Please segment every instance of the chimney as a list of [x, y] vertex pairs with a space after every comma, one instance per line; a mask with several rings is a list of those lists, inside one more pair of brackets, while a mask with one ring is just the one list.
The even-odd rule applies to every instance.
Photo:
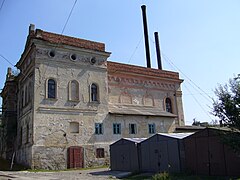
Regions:
[[9, 66], [7, 70], [7, 72], [6, 79], [10, 78], [12, 75], [12, 70]]
[[160, 48], [159, 39], [158, 32], [154, 32], [155, 39], [156, 51], [157, 57], [158, 69], [162, 70], [162, 66], [161, 57]]
[[29, 34], [30, 34], [35, 31], [35, 25], [34, 24], [30, 24], [29, 29]]
[[142, 11], [143, 19], [144, 32], [145, 42], [145, 47], [146, 55], [147, 67], [150, 68], [151, 68], [150, 55], [149, 45], [148, 32], [147, 22], [146, 13], [146, 6], [144, 5], [141, 6]]

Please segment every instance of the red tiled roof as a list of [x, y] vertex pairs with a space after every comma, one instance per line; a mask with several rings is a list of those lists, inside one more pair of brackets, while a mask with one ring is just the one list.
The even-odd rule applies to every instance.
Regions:
[[57, 34], [44, 31], [37, 29], [34, 35], [33, 36], [38, 39], [39, 39], [52, 43], [59, 44], [63, 44], [77, 47], [87, 49], [98, 51], [105, 52], [105, 44], [103, 43], [96, 42], [73, 37]]
[[155, 77], [168, 78], [172, 79], [179, 80], [179, 73], [175, 72], [168, 71], [156, 69], [149, 68], [138, 66], [131, 65], [119, 63], [107, 61], [107, 66], [108, 74], [119, 73], [132, 73], [142, 75], [151, 76]]

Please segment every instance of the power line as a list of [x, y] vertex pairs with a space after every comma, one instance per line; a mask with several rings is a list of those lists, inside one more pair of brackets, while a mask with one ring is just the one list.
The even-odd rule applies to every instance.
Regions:
[[0, 55], [0, 56], [12, 66], [14, 67], [14, 65], [5, 57], [1, 54]]
[[75, 0], [75, 1], [72, 7], [67, 19], [62, 30], [61, 35], [62, 35], [65, 29], [72, 14], [74, 8], [78, 0]]
[[[75, 6], [78, 0], [75, 0], [74, 4], [73, 5], [66, 21], [62, 30], [61, 35], [62, 35], [67, 25], [72, 13]], [[1, 57], [12, 66], [15, 68], [15, 67], [11, 61], [10, 61], [5, 57], [1, 54], [0, 55]], [[29, 79], [32, 83], [34, 83], [32, 79], [30, 79], [27, 75], [22, 72], [20, 72], [24, 77]], [[56, 49], [60, 42], [60, 38], [56, 46], [55, 45], [55, 49]], [[5, 0], [4, 0], [1, 6], [0, 11], [2, 7]], [[46, 69], [45, 73], [43, 75], [46, 73], [47, 69]], [[61, 39], [61, 36], [60, 37]]]
[[[193, 98], [200, 107], [205, 114], [213, 121], [213, 120], [209, 114], [207, 111], [206, 113], [206, 111], [201, 104], [196, 98], [193, 94], [192, 96]], [[187, 89], [189, 93], [191, 93], [190, 89], [184, 84], [185, 88]]]
[[[205, 99], [212, 103], [212, 97], [211, 97], [203, 90], [195, 83], [182, 71], [171, 61], [169, 57], [162, 52], [163, 57], [173, 68], [179, 70], [177, 71], [181, 72], [181, 74], [189, 80], [194, 86], [193, 86], [189, 83], [194, 89], [198, 91], [199, 90], [203, 93], [200, 93]], [[151, 37], [150, 36], [150, 40], [151, 40], [154, 45], [155, 43]]]
[[3, 0], [2, 5], [1, 3], [0, 12], [2, 10], [5, 0]]
[[134, 55], [139, 47], [141, 42], [142, 42], [143, 38], [142, 35], [140, 39], [137, 44], [137, 45], [134, 50], [131, 56], [128, 61], [129, 64], [131, 60]]
[[202, 92], [202, 96], [207, 100], [210, 102], [212, 102], [212, 97], [211, 97], [203, 90], [194, 82], [182, 71], [169, 59], [171, 58], [167, 58], [169, 57], [163, 53], [162, 53], [165, 60], [169, 62], [170, 66], [171, 65], [180, 72], [181, 72], [181, 74], [191, 82], [194, 86], [191, 85], [194, 89], [198, 91], [200, 90]]
[[[56, 50], [59, 45], [61, 41], [60, 42], [61, 38], [61, 37], [63, 34], [67, 25], [72, 14], [74, 8], [78, 0], [75, 0], [75, 1], [71, 9], [66, 21], [61, 32], [61, 35], [60, 34], [58, 41], [56, 46], [55, 44], [54, 51], [56, 51]], [[43, 77], [47, 71], [49, 64], [48, 62], [48, 65], [44, 73], [43, 72]]]

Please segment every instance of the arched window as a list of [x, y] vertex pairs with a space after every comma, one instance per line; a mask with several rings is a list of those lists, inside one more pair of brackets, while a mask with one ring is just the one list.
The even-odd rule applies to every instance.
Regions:
[[93, 83], [91, 86], [91, 101], [98, 101], [98, 86], [97, 85]]
[[171, 99], [170, 98], [166, 98], [165, 103], [167, 113], [168, 112], [172, 113], [172, 106]]
[[79, 83], [78, 82], [74, 80], [75, 81], [71, 81], [70, 84], [69, 90], [70, 94], [70, 100], [74, 101], [78, 101], [79, 99]]
[[49, 79], [47, 84], [48, 86], [48, 96], [46, 97], [51, 98], [55, 99], [56, 97], [56, 84], [55, 80], [51, 79]]

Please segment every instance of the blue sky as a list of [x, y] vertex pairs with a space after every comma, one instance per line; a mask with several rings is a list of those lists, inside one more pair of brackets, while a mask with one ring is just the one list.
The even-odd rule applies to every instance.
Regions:
[[[212, 103], [209, 97], [215, 98], [213, 91], [218, 85], [226, 82], [235, 74], [239, 74], [240, 60], [240, 10], [240, 0], [234, 0], [150, 0], [106, 0], [102, 1], [96, 0], [78, 0], [63, 34], [106, 43], [106, 50], [113, 53], [109, 60], [118, 62], [127, 63], [143, 66], [146, 66], [145, 57], [143, 33], [141, 9], [140, 7], [143, 3], [147, 5], [147, 14], [149, 30], [152, 66], [157, 68], [156, 61], [154, 38], [153, 32], [158, 31], [160, 35], [160, 41], [163, 60], [163, 68], [167, 70], [180, 71], [180, 77], [185, 80], [182, 86], [183, 94], [183, 100], [186, 124], [191, 124], [194, 117], [200, 121], [210, 121], [215, 118], [208, 114], [211, 110]], [[5, 0], [0, 12], [0, 54], [7, 58], [14, 66], [22, 54], [24, 48], [28, 31], [28, 27], [30, 23], [36, 24], [36, 28], [51, 32], [61, 33], [68, 16], [75, 0], [43, 0], [39, 1], [27, 0], [16, 1], [12, 0]], [[0, 57], [0, 89], [4, 84], [7, 68], [12, 65]], [[1, 5], [4, 0], [0, 0]]]

